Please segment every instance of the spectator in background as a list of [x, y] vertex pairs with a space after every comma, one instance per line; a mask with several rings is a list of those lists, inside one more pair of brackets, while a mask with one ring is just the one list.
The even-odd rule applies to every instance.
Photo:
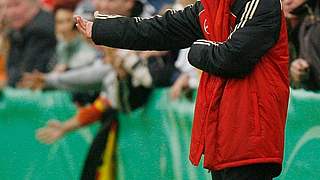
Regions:
[[[47, 125], [39, 130], [37, 134], [38, 139], [46, 143], [52, 143], [69, 132], [90, 124], [99, 120], [102, 125], [92, 144], [82, 171], [81, 179], [91, 179], [107, 177], [112, 179], [112, 157], [107, 157], [107, 162], [104, 161], [103, 154], [106, 148], [108, 152], [112, 152], [113, 143], [115, 143], [115, 139], [112, 140], [116, 132], [116, 113], [114, 109], [129, 110], [133, 110], [145, 104], [151, 89], [150, 75], [146, 66], [138, 61], [137, 54], [133, 52], [103, 48], [104, 56], [104, 65], [92, 65], [79, 69], [75, 69], [59, 74], [55, 77], [42, 78], [46, 83], [69, 90], [84, 89], [88, 87], [99, 87], [99, 77], [102, 85], [100, 96], [92, 103], [78, 109], [76, 114], [65, 122], [55, 121], [49, 121]], [[97, 10], [110, 13], [131, 13], [137, 15], [142, 14], [144, 8], [140, 2], [134, 1], [117, 1], [102, 0], [94, 2]], [[134, 62], [134, 68], [127, 63], [125, 63], [126, 59], [132, 60], [127, 62]], [[129, 85], [129, 90], [120, 88]], [[142, 82], [149, 75], [149, 80]], [[116, 72], [109, 66], [112, 64]], [[139, 76], [142, 71], [144, 76]], [[97, 167], [108, 167], [106, 169]], [[78, 77], [85, 77], [80, 79]]]
[[282, 3], [283, 3], [283, 7], [285, 15], [288, 18], [290, 18], [294, 16], [293, 11], [307, 1], [314, 1], [312, 0], [283, 0]]
[[[117, 109], [123, 112], [130, 112], [144, 105], [147, 101], [149, 95], [153, 87], [169, 85], [173, 83], [171, 74], [175, 74], [170, 70], [174, 69], [174, 60], [170, 59], [172, 55], [168, 52], [137, 52], [107, 48], [103, 48], [104, 56], [105, 71], [98, 66], [92, 66], [84, 68], [71, 70], [67, 72], [59, 74], [56, 80], [48, 78], [44, 79], [46, 83], [53, 82], [57, 82], [56, 85], [69, 90], [76, 89], [84, 89], [86, 82], [90, 87], [102, 77], [99, 75], [106, 74], [100, 81], [103, 87], [99, 97], [93, 103], [79, 109], [75, 115], [63, 123], [59, 121], [49, 121], [47, 125], [39, 130], [37, 135], [40, 140], [46, 143], [52, 143], [69, 132], [94, 122], [100, 119], [102, 123], [102, 126], [94, 140], [89, 152], [82, 173], [82, 179], [93, 179], [102, 171], [97, 171], [97, 167], [101, 166], [103, 149], [106, 148], [107, 138], [115, 133], [116, 122], [113, 109]], [[96, 2], [95, 6], [99, 11], [110, 14], [114, 13], [124, 15], [138, 16], [143, 13], [144, 6], [140, 1], [130, 0], [117, 1], [101, 0]], [[106, 166], [111, 167], [113, 161], [108, 161]], [[116, 71], [116, 75], [110, 67], [110, 63]], [[148, 60], [153, 65], [146, 66]], [[169, 75], [165, 74], [170, 71]], [[77, 77], [85, 77], [80, 79]], [[152, 71], [149, 71], [149, 66]], [[169, 62], [172, 64], [165, 64]], [[104, 173], [111, 171], [105, 171]]]
[[296, 28], [297, 29], [296, 38], [291, 39], [291, 41], [299, 41], [294, 44], [296, 51], [293, 52], [291, 56], [292, 57], [290, 65], [290, 69], [291, 85], [294, 88], [303, 88], [309, 90], [320, 90], [320, 43], [319, 39], [320, 25], [319, 4], [319, 0], [284, 0], [284, 8], [286, 16], [291, 20], [298, 20], [299, 22]]
[[[43, 88], [42, 84], [39, 84], [39, 78], [29, 78], [34, 77], [51, 76], [49, 77], [57, 76], [57, 74], [64, 72], [71, 69], [78, 69], [93, 64], [98, 57], [98, 53], [93, 46], [89, 45], [81, 36], [78, 32], [75, 26], [73, 19], [73, 12], [77, 5], [76, 1], [68, 2], [56, 3], [54, 10], [55, 16], [55, 22], [56, 36], [58, 40], [58, 43], [56, 48], [55, 59], [57, 63], [51, 72], [47, 74], [36, 72], [30, 74], [26, 73], [19, 85], [22, 87], [36, 89]], [[92, 90], [86, 92], [72, 92], [74, 102], [81, 106], [85, 105], [86, 103], [91, 102], [98, 96], [97, 92]]]
[[200, 71], [191, 66], [187, 60], [188, 54], [190, 49], [189, 48], [187, 49], [183, 49], [179, 51], [179, 55], [175, 64], [175, 65], [181, 72], [181, 73], [177, 79], [171, 87], [170, 92], [170, 96], [172, 100], [174, 100], [178, 98], [183, 92], [187, 93], [187, 95], [192, 95], [192, 92], [197, 89], [199, 83], [200, 75]]
[[49, 72], [49, 63], [54, 53], [56, 42], [54, 31], [54, 20], [53, 15], [41, 9], [37, 0], [3, 0], [7, 6], [6, 17], [9, 23], [8, 25], [10, 29], [9, 38], [10, 47], [7, 61], [8, 83], [9, 86], [15, 87], [20, 80], [23, 73], [27, 72], [31, 72], [35, 70], [42, 72]]
[[[180, 70], [181, 73], [177, 79], [171, 87], [170, 96], [173, 100], [177, 99], [183, 92], [190, 92], [192, 93], [198, 86], [199, 81], [200, 77], [200, 71], [191, 66], [189, 62], [187, 62], [188, 56], [188, 55], [190, 48], [186, 48], [179, 51], [179, 55], [175, 64], [176, 68]], [[182, 10], [188, 5], [194, 4], [196, 0], [177, 0], [175, 3], [170, 6], [165, 7], [166, 9], [160, 10], [163, 14], [167, 9]]]
[[28, 87], [34, 90], [39, 89], [55, 89], [64, 90], [72, 92], [82, 92], [84, 93], [90, 91], [100, 91], [102, 86], [102, 81], [104, 77], [109, 73], [110, 65], [103, 64], [101, 61], [97, 60], [91, 65], [82, 68], [76, 69], [72, 69], [65, 72], [59, 73], [50, 73], [46, 74], [37, 72], [25, 74], [22, 80], [27, 82]]
[[58, 40], [56, 51], [56, 55], [57, 63], [54, 68], [53, 73], [57, 73], [67, 71], [65, 70], [79, 68], [92, 64], [95, 59], [97, 55], [97, 51], [84, 40], [78, 32], [75, 26], [73, 19], [74, 11], [76, 4], [57, 4], [55, 8], [55, 18], [56, 36]]
[[[70, 132], [91, 124], [100, 120], [101, 125], [99, 130], [92, 143], [82, 170], [81, 178], [82, 180], [93, 179], [104, 179], [105, 175], [109, 179], [113, 179], [114, 173], [114, 154], [113, 154], [116, 141], [115, 136], [117, 129], [117, 101], [115, 97], [116, 95], [116, 74], [110, 65], [108, 55], [103, 57], [104, 64], [89, 66], [85, 68], [71, 70], [67, 72], [59, 74], [62, 81], [60, 86], [67, 87], [67, 89], [72, 91], [81, 89], [85, 91], [85, 84], [92, 84], [92, 80], [97, 83], [100, 79], [101, 88], [98, 88], [101, 92], [99, 97], [92, 103], [77, 109], [77, 112], [74, 116], [63, 122], [56, 120], [52, 120], [48, 121], [47, 125], [37, 130], [37, 139], [45, 143], [50, 144], [69, 133]], [[103, 48], [106, 53], [108, 48]], [[104, 73], [104, 77], [99, 75]], [[84, 77], [81, 81], [79, 77]]]
[[299, 52], [299, 41], [298, 36], [301, 23], [306, 13], [305, 9], [301, 10], [306, 0], [284, 0], [282, 1], [284, 13], [287, 20], [288, 33], [289, 43], [290, 61], [291, 63], [294, 59], [298, 58]]

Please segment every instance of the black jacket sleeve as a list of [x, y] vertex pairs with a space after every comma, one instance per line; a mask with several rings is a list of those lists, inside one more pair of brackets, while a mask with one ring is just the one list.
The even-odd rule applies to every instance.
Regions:
[[[281, 6], [279, 0], [253, 0], [249, 1], [239, 0], [234, 5], [241, 8], [237, 17], [237, 24], [234, 30], [229, 37], [227, 41], [222, 43], [206, 41], [207, 40], [199, 40], [194, 42], [189, 53], [189, 62], [194, 66], [206, 72], [223, 77], [234, 78], [242, 77], [251, 72], [254, 66], [258, 63], [261, 58], [276, 42], [279, 36], [281, 24]], [[244, 2], [241, 6], [241, 1]]]
[[169, 10], [162, 16], [156, 16], [152, 18], [128, 17], [97, 16], [94, 21], [92, 33], [92, 38], [95, 43], [99, 45], [105, 45], [111, 47], [135, 50], [170, 50], [186, 48], [191, 46], [194, 41], [203, 37], [199, 23], [198, 15], [202, 6], [199, 1], [191, 6], [187, 6], [184, 10], [178, 11]]

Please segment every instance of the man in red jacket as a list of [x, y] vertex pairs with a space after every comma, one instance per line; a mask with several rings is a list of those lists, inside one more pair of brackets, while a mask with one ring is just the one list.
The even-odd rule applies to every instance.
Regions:
[[[181, 11], [170, 10], [163, 16], [157, 16], [147, 19], [136, 17], [134, 18], [96, 14], [94, 22], [87, 21], [80, 17], [76, 17], [78, 29], [97, 44], [120, 48], [139, 50], [167, 50], [191, 47], [189, 55], [189, 62], [194, 66], [203, 71], [198, 91], [192, 133], [190, 152], [190, 161], [197, 166], [204, 153], [204, 167], [212, 171], [213, 179], [251, 179], [272, 179], [280, 174], [282, 165], [284, 145], [284, 133], [289, 93], [288, 72], [288, 48], [285, 21], [279, 0], [201, 0]], [[123, 0], [129, 2], [134, 0]]]

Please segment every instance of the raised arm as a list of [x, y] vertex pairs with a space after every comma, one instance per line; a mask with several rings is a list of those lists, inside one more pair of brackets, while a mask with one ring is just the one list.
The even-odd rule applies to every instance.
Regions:
[[[199, 22], [199, 13], [204, 9], [199, 0], [192, 6], [187, 7], [182, 11], [169, 11], [162, 17], [158, 16], [148, 19], [121, 17], [113, 17], [98, 15], [94, 23], [78, 23], [79, 29], [93, 39], [96, 44], [104, 45], [113, 47], [137, 50], [158, 50], [179, 49], [192, 45], [189, 55], [189, 62], [195, 67], [211, 74], [223, 77], [232, 78], [240, 78], [251, 72], [254, 66], [258, 63], [261, 58], [277, 41], [279, 36], [281, 23], [281, 6], [279, 0], [237, 0], [233, 5], [231, 10], [237, 17], [237, 24], [230, 36], [225, 42], [211, 42], [204, 39]], [[85, 28], [90, 25], [92, 28]], [[85, 31], [88, 29], [93, 31]]]

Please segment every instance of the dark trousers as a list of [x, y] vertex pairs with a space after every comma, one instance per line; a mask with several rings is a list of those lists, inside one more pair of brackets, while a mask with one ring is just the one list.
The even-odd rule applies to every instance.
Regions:
[[254, 165], [249, 165], [236, 167], [223, 169], [224, 170], [214, 171], [212, 173], [212, 179], [215, 180], [271, 180], [278, 175], [279, 175], [279, 165], [273, 164], [252, 164]]

